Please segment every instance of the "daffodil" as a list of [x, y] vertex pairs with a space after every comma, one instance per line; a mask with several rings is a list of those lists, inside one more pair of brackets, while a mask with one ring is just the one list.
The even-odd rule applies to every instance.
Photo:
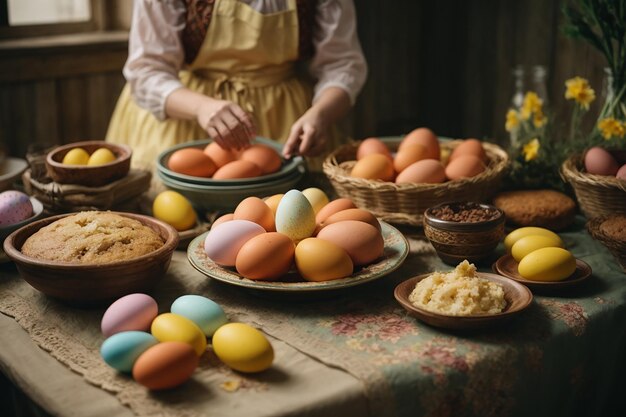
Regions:
[[513, 109], [509, 109], [506, 115], [506, 119], [505, 128], [509, 133], [518, 127], [519, 127], [520, 122], [519, 120], [519, 116], [518, 112]]
[[534, 159], [538, 156], [538, 152], [540, 148], [540, 146], [539, 139], [535, 138], [523, 146], [523, 152], [526, 163]]
[[593, 89], [589, 86], [588, 80], [577, 76], [565, 82], [566, 87], [565, 98], [575, 100], [580, 106], [588, 111], [590, 103], [595, 100], [595, 93]]
[[603, 119], [598, 122], [598, 128], [603, 136], [607, 141], [613, 137], [617, 137], [622, 138], [626, 135], [626, 124], [619, 121], [612, 117], [607, 118]]
[[534, 114], [533, 119], [533, 123], [536, 128], [539, 128], [543, 126], [547, 123], [547, 119], [541, 109], [538, 109]]
[[530, 91], [526, 93], [524, 98], [521, 110], [520, 115], [523, 120], [528, 120], [531, 116], [533, 114], [537, 112], [542, 110], [543, 100], [534, 92]]

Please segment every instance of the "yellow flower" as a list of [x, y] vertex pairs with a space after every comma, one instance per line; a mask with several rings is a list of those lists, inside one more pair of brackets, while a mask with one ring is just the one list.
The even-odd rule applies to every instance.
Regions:
[[602, 136], [607, 140], [613, 137], [623, 138], [626, 133], [626, 123], [622, 123], [611, 116], [607, 118], [603, 119], [598, 122], [598, 127], [601, 132]]
[[510, 132], [518, 127], [520, 122], [519, 121], [519, 117], [518, 113], [514, 110], [513, 109], [509, 109], [506, 115], [506, 119], [505, 128], [508, 132]]
[[523, 146], [523, 152], [525, 159], [526, 162], [530, 161], [534, 159], [538, 156], [538, 152], [540, 147], [539, 139], [535, 138]]
[[565, 98], [575, 100], [580, 106], [588, 111], [590, 103], [595, 100], [595, 94], [594, 90], [590, 87], [588, 81], [585, 79], [577, 76], [565, 82], [566, 87]]
[[528, 120], [532, 114], [542, 110], [543, 100], [534, 92], [530, 91], [526, 93], [524, 98], [521, 110], [521, 118], [524, 120]]
[[536, 128], [539, 128], [543, 126], [547, 123], [547, 119], [540, 108], [534, 113], [533, 123]]

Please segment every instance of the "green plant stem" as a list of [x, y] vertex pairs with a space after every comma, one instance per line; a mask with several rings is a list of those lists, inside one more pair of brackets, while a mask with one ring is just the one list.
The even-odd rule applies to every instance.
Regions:
[[576, 138], [577, 130], [579, 124], [580, 112], [580, 105], [576, 104], [575, 105], [570, 124], [570, 142], [574, 142]]

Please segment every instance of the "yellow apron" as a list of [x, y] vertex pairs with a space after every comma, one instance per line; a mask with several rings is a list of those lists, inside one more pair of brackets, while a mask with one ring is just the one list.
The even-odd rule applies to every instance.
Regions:
[[[195, 60], [188, 68], [180, 73], [181, 82], [190, 89], [208, 96], [233, 101], [254, 115], [258, 135], [283, 142], [287, 139], [291, 126], [310, 106], [312, 98], [312, 85], [294, 74], [294, 65], [298, 57], [298, 18], [295, 0], [287, 0], [288, 10], [270, 14], [263, 14], [236, 0], [217, 0], [205, 39]], [[119, 99], [108, 129], [106, 141], [128, 144], [133, 150], [133, 167], [152, 169], [159, 154], [164, 150], [178, 143], [206, 138], [208, 135], [195, 120], [185, 121], [170, 119], [161, 122], [149, 112], [136, 105], [130, 94], [130, 87], [126, 85]]]

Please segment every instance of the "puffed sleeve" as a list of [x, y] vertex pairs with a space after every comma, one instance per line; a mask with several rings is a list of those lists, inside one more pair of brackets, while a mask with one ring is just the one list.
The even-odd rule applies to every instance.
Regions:
[[356, 19], [355, 8], [352, 0], [319, 0], [316, 12], [316, 25], [313, 37], [313, 42], [315, 53], [311, 61], [310, 68], [312, 73], [318, 80], [315, 87], [314, 102], [324, 89], [333, 86], [342, 88], [348, 93], [353, 105], [367, 77], [367, 65], [358, 38], [356, 30]]
[[134, 0], [132, 23], [129, 36], [129, 55], [123, 71], [125, 78], [130, 84], [132, 96], [138, 105], [154, 114], [158, 119], [162, 120], [166, 118], [165, 109], [165, 101], [170, 93], [183, 86], [178, 77], [178, 73], [182, 66], [184, 58], [184, 53], [180, 36], [185, 24], [184, 19], [185, 7], [182, 1], [170, 0]]

